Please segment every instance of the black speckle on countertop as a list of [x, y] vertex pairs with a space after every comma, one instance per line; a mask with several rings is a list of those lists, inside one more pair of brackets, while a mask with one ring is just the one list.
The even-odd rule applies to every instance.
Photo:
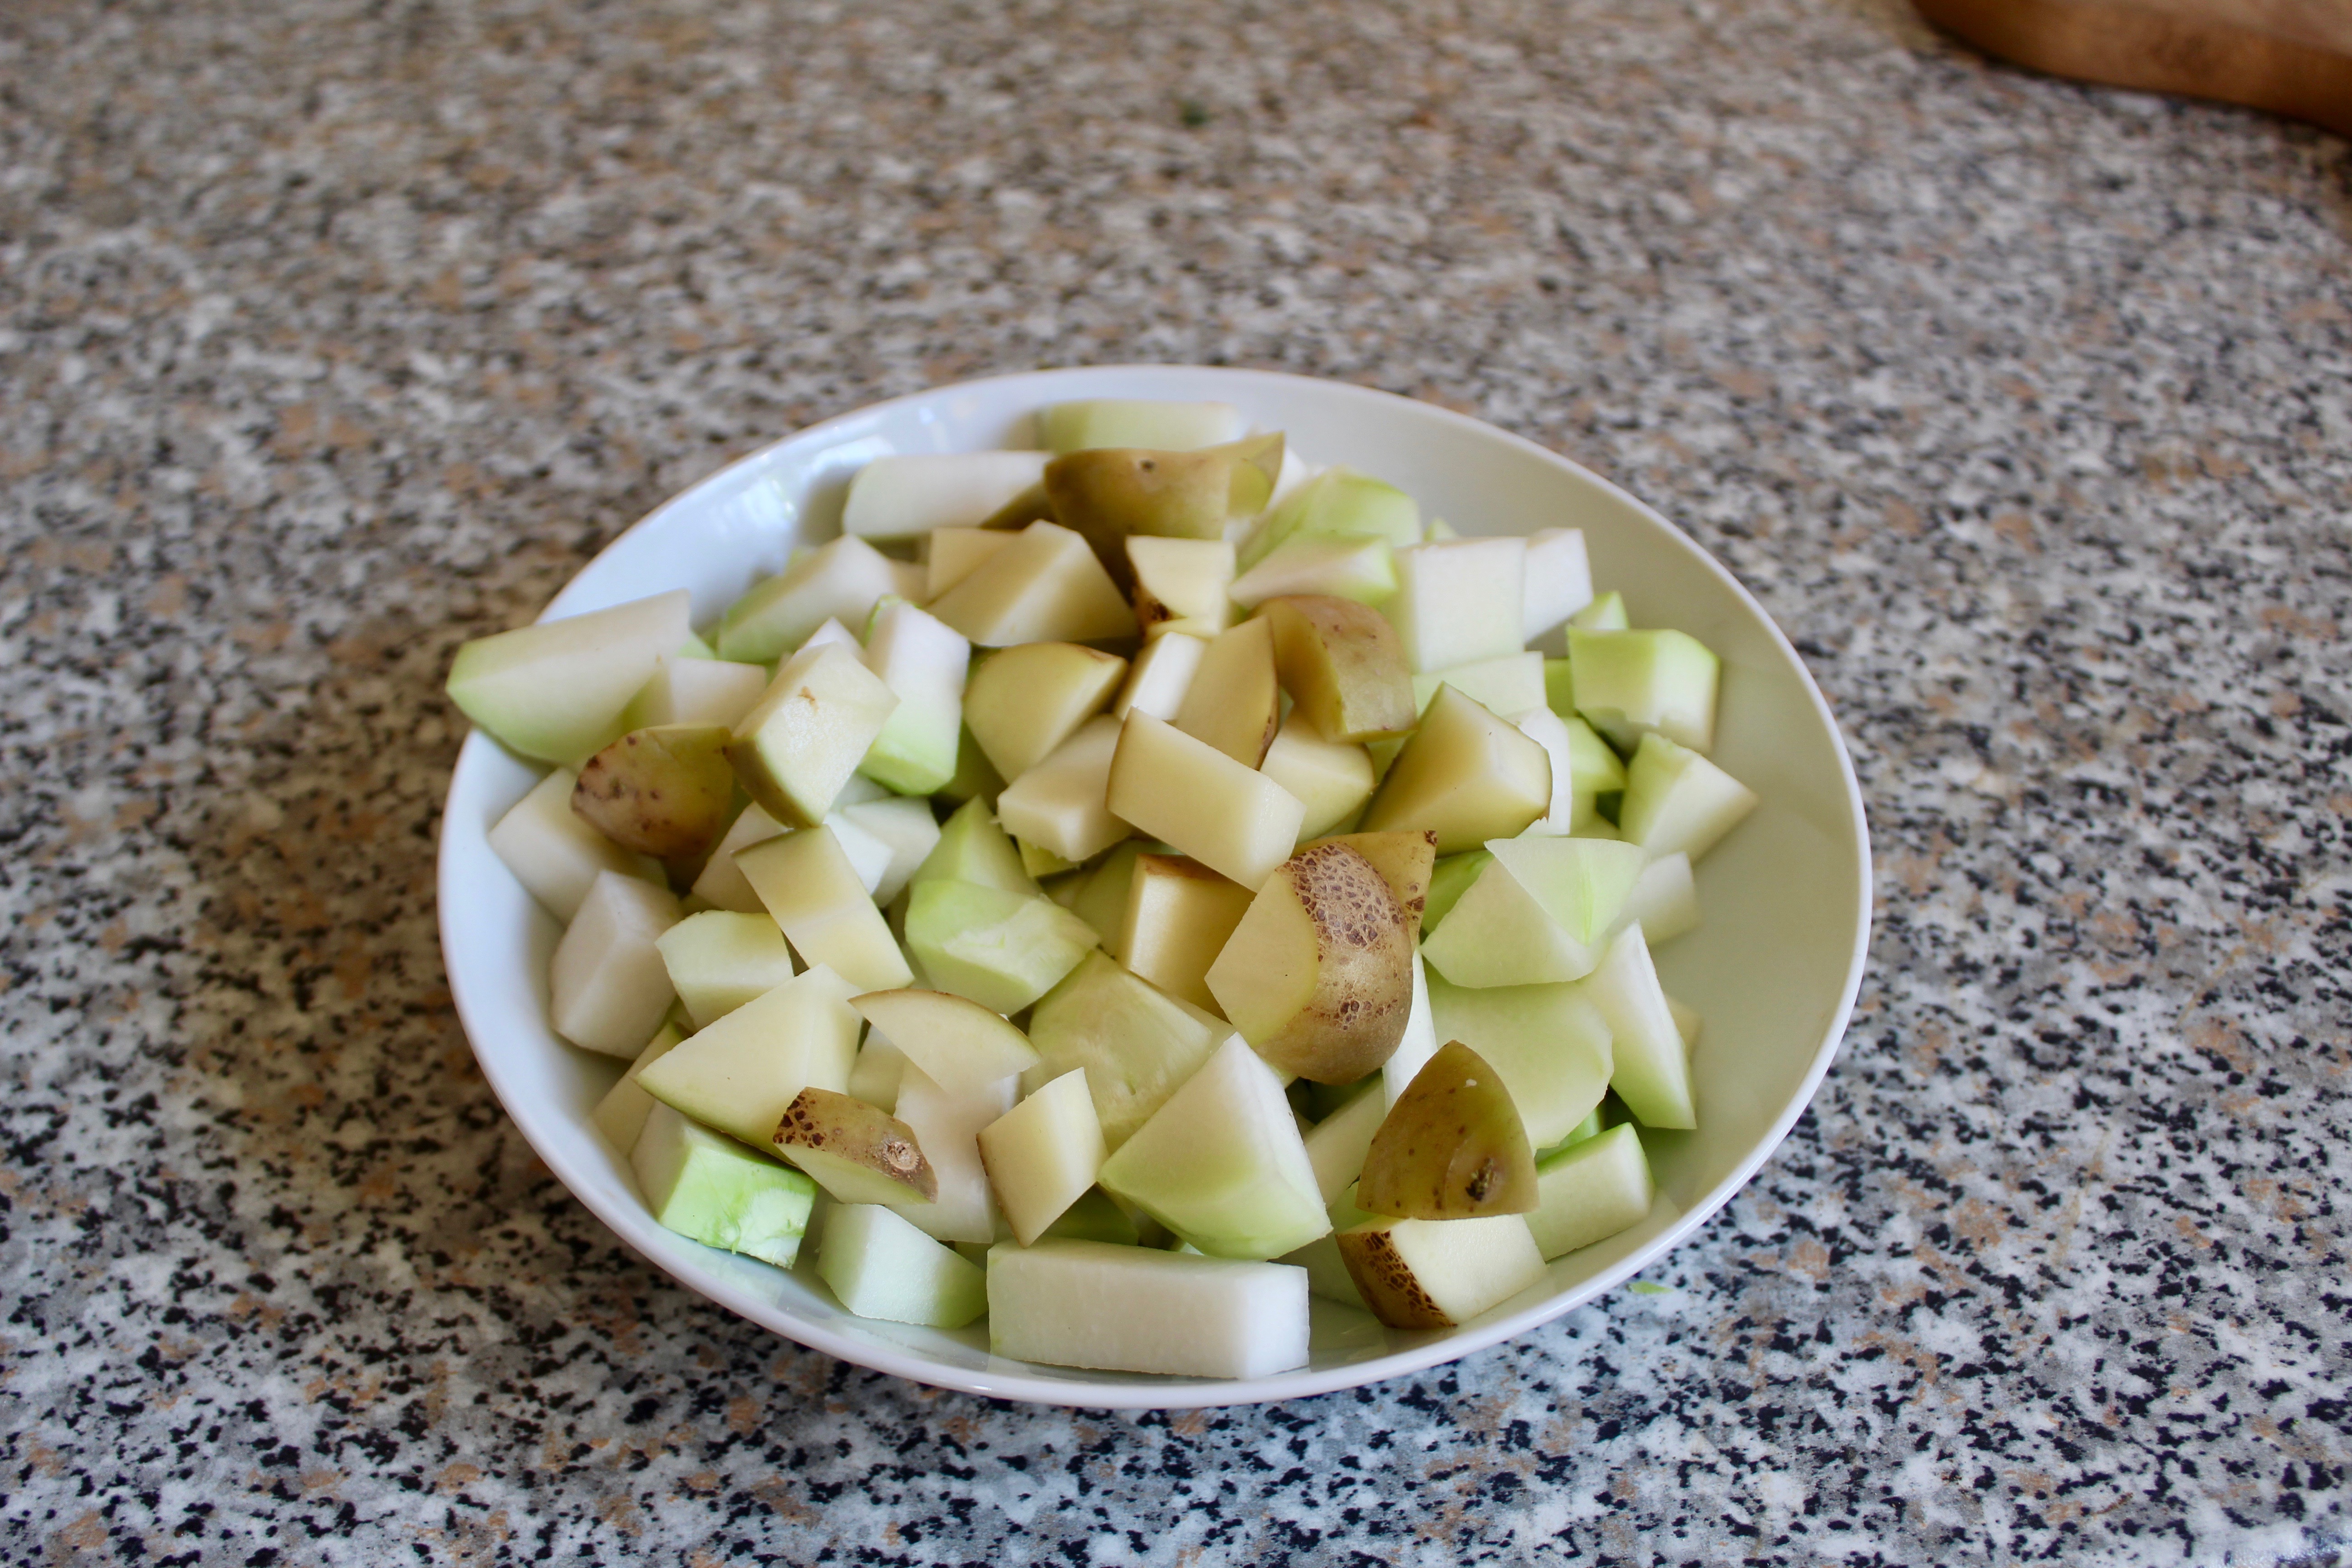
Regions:
[[[1025, 7], [252, 4], [166, 5], [19, 5], [0, 19], [0, 1558], [21, 1563], [2325, 1563], [2352, 1533], [2352, 250], [2347, 143], [2242, 111], [2076, 87], [1989, 67], [1882, 0]], [[1851, 736], [1878, 847], [1873, 965], [1838, 1067], [1780, 1153], [1653, 1282], [1425, 1377], [1278, 1406], [1141, 1416], [1007, 1406], [873, 1375], [773, 1338], [684, 1292], [627, 1252], [537, 1163], [471, 1065], [436, 948], [433, 839], [459, 728], [437, 689], [460, 640], [524, 620], [605, 540], [680, 487], [784, 431], [881, 397], [993, 369], [1141, 359], [1252, 364], [1359, 380], [1472, 412], [1595, 466], [1672, 515], [1741, 575], [1804, 652]]]

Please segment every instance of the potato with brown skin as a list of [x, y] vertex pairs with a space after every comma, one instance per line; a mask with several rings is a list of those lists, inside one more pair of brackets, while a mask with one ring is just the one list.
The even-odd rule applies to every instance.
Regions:
[[1206, 984], [1225, 1016], [1269, 1064], [1319, 1083], [1350, 1083], [1383, 1065], [1402, 1039], [1412, 997], [1412, 944], [1391, 885], [1365, 857], [1345, 845], [1326, 843], [1298, 852], [1269, 876], [1207, 973]]
[[1359, 1180], [1355, 1202], [1365, 1212], [1399, 1218], [1450, 1220], [1531, 1212], [1539, 1205], [1537, 1168], [1520, 1116], [1498, 1073], [1471, 1048], [1457, 1040], [1442, 1047], [1416, 1074], [1373, 1135]]
[[736, 777], [725, 752], [731, 731], [717, 725], [657, 726], [630, 732], [596, 753], [583, 766], [571, 800], [574, 812], [622, 847], [673, 862], [689, 861], [708, 853], [727, 828]]
[[788, 1106], [772, 1138], [778, 1152], [843, 1203], [901, 1204], [936, 1200], [938, 1180], [911, 1128], [866, 1101], [821, 1088], [804, 1088]]
[[1436, 858], [1436, 834], [1428, 829], [1399, 829], [1391, 831], [1339, 835], [1315, 841], [1318, 844], [1342, 844], [1362, 855], [1388, 881], [1405, 919], [1408, 935], [1418, 942]]
[[1122, 542], [1130, 533], [1206, 540], [1223, 539], [1228, 521], [1250, 518], [1264, 509], [1283, 460], [1284, 438], [1278, 433], [1193, 451], [1159, 451], [1137, 448], [1095, 448], [1068, 453], [1047, 464], [1043, 481], [1046, 500], [1058, 521], [1087, 538], [1123, 592], [1132, 588], [1132, 571]]
[[1323, 738], [1337, 742], [1361, 742], [1402, 735], [1415, 727], [1417, 711], [1410, 670], [1400, 638], [1387, 617], [1370, 606], [1337, 596], [1301, 595], [1272, 597], [1259, 605], [1255, 617], [1267, 620], [1273, 632], [1279, 680]]

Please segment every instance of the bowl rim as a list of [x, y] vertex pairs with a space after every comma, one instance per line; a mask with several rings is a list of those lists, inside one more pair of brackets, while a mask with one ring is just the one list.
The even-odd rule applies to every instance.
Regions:
[[1205, 387], [1235, 380], [1312, 384], [1320, 394], [1409, 405], [1421, 416], [1508, 445], [1604, 489], [1644, 516], [1729, 591], [1768, 632], [1796, 673], [1835, 751], [1853, 829], [1858, 921], [1841, 994], [1796, 1093], [1747, 1156], [1648, 1243], [1565, 1290], [1519, 1310], [1343, 1365], [1245, 1378], [1171, 1378], [1151, 1383], [1090, 1382], [1085, 1375], [1033, 1376], [1012, 1360], [980, 1373], [941, 1363], [917, 1351], [859, 1339], [796, 1318], [788, 1302], [757, 1297], [724, 1279], [702, 1276], [665, 1260], [638, 1233], [659, 1227], [639, 1203], [635, 1213], [591, 1195], [598, 1187], [564, 1147], [542, 1140], [536, 1128], [545, 1112], [515, 1093], [498, 1052], [484, 1049], [464, 965], [457, 962], [449, 910], [465, 847], [449, 809], [468, 776], [503, 749], [478, 727], [467, 735], [452, 770], [436, 846], [436, 922], [451, 997], [473, 1053], [501, 1107], [532, 1150], [570, 1193], [641, 1258], [694, 1292], [784, 1338], [865, 1368], [984, 1397], [1075, 1408], [1180, 1409], [1247, 1405], [1301, 1398], [1380, 1383], [1429, 1370], [1526, 1333], [1631, 1281], [1710, 1221], [1769, 1160], [1810, 1107], [1843, 1042], [1865, 971], [1874, 920], [1874, 874], [1864, 801], [1845, 738], [1813, 674], [1775, 620], [1729, 570], [1664, 515], [1608, 479], [1524, 437], [1453, 409], [1350, 382], [1258, 369], [1138, 363], [1012, 372], [953, 382], [859, 405], [765, 443], [671, 495], [610, 542], [569, 577], [537, 619], [552, 616], [583, 578], [630, 537], [744, 468], [771, 461], [787, 445], [824, 446], [828, 437], [885, 411], [957, 395], [1134, 376], [1202, 380]]

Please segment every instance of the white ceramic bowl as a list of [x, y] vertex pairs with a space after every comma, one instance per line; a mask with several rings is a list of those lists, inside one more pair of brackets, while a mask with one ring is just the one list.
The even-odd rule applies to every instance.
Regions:
[[1315, 462], [1351, 464], [1399, 485], [1464, 533], [1508, 533], [1570, 524], [1585, 531], [1596, 585], [1622, 590], [1634, 624], [1679, 626], [1707, 643], [1725, 661], [1717, 761], [1760, 794], [1761, 806], [1697, 868], [1705, 923], [1657, 954], [1665, 985], [1706, 1018], [1694, 1065], [1700, 1130], [1643, 1135], [1662, 1195], [1647, 1221], [1608, 1241], [1553, 1261], [1542, 1281], [1473, 1322], [1447, 1331], [1391, 1332], [1362, 1313], [1317, 1302], [1311, 1363], [1289, 1373], [1251, 1380], [1187, 1380], [1055, 1368], [992, 1357], [983, 1326], [950, 1333], [860, 1319], [843, 1311], [803, 1260], [791, 1274], [693, 1243], [659, 1226], [589, 1116], [622, 1064], [560, 1043], [547, 1025], [547, 965], [560, 931], [488, 848], [486, 832], [541, 774], [478, 731], [464, 743], [446, 803], [438, 868], [442, 940], [456, 1005], [484, 1070], [509, 1113], [560, 1180], [633, 1247], [688, 1287], [783, 1336], [864, 1366], [983, 1395], [1077, 1406], [1181, 1407], [1300, 1397], [1411, 1373], [1527, 1331], [1624, 1283], [1697, 1229], [1763, 1163], [1804, 1110], [1841, 1040], [1864, 968], [1871, 900], [1866, 832], [1858, 788], [1831, 712], [1790, 645], [1732, 576], [1656, 513], [1579, 466], [1466, 416], [1354, 385], [1265, 373], [1188, 367], [1107, 367], [1024, 374], [944, 387], [846, 414], [785, 438], [701, 482], [648, 516], [599, 555], [547, 607], [548, 617], [573, 615], [681, 585], [692, 590], [697, 626], [706, 626], [751, 582], [780, 570], [793, 544], [835, 534], [846, 479], [874, 455], [1028, 445], [1029, 415], [1051, 402], [1097, 396], [1223, 400], [1238, 405]]

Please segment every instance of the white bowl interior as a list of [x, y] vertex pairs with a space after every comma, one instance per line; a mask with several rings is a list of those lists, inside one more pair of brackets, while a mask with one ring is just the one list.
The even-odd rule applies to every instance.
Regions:
[[880, 452], [961, 450], [1026, 444], [1035, 408], [1076, 396], [1213, 398], [1238, 405], [1313, 461], [1349, 463], [1399, 485], [1464, 533], [1509, 533], [1562, 525], [1584, 530], [1597, 586], [1621, 590], [1635, 624], [1681, 626], [1717, 651], [1725, 664], [1716, 760], [1762, 796], [1754, 816], [1697, 868], [1705, 923], [1657, 954], [1666, 989], [1705, 1015], [1695, 1066], [1700, 1130], [1643, 1135], [1662, 1195], [1643, 1226], [1550, 1264], [1544, 1281], [1473, 1322], [1445, 1332], [1392, 1332], [1361, 1313], [1318, 1301], [1311, 1364], [1277, 1377], [1234, 1382], [1079, 1372], [992, 1357], [983, 1328], [949, 1333], [860, 1319], [843, 1311], [808, 1266], [786, 1273], [687, 1241], [652, 1220], [623, 1161], [594, 1130], [589, 1114], [623, 1064], [562, 1044], [547, 1025], [546, 968], [560, 931], [487, 847], [487, 831], [541, 774], [478, 732], [464, 743], [446, 805], [439, 868], [440, 920], [454, 997], [478, 1058], [508, 1112], [560, 1179], [632, 1247], [686, 1284], [766, 1328], [846, 1360], [929, 1383], [1000, 1397], [1093, 1406], [1171, 1407], [1301, 1396], [1414, 1372], [1518, 1333], [1625, 1281], [1694, 1230], [1750, 1176], [1801, 1114], [1835, 1051], [1859, 984], [1870, 915], [1869, 858], [1859, 792], [1832, 716], [1796, 655], [1754, 601], [1708, 556], [1653, 511], [1583, 468], [1510, 435], [1446, 411], [1356, 386], [1271, 374], [1189, 367], [1120, 367], [1033, 373], [951, 386], [860, 410], [756, 452], [664, 505], [602, 552], [549, 605], [547, 616], [576, 614], [681, 585], [693, 591], [697, 626], [706, 626], [752, 581], [779, 570], [793, 544], [835, 534], [846, 477]]

